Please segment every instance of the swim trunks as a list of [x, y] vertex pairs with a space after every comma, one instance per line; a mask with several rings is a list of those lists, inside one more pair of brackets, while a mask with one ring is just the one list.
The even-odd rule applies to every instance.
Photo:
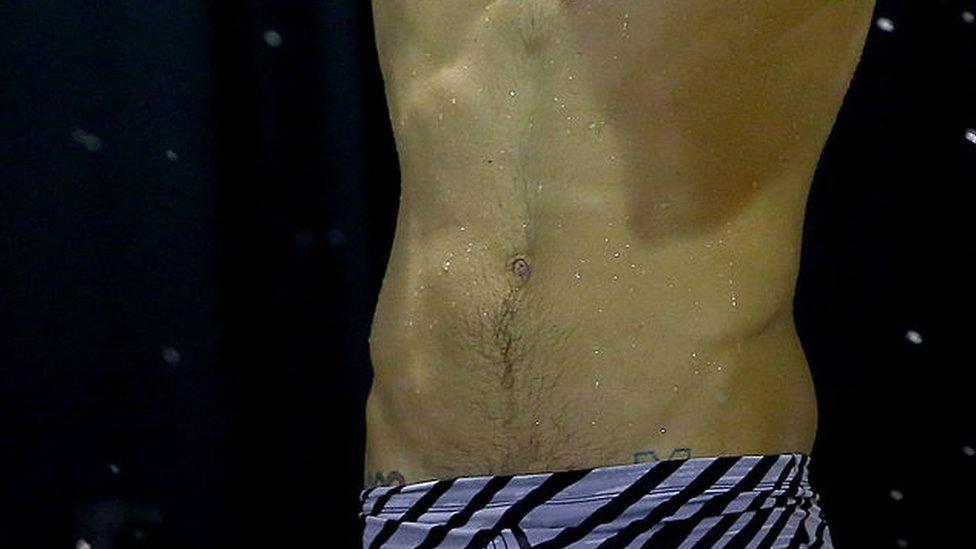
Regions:
[[829, 532], [819, 505], [819, 497], [811, 490], [808, 479], [809, 455], [793, 454], [761, 456], [727, 456], [670, 460], [544, 473], [467, 477], [429, 481], [391, 487], [381, 486], [361, 491], [364, 548], [534, 548], [679, 548], [683, 549], [724, 548], [833, 548]]

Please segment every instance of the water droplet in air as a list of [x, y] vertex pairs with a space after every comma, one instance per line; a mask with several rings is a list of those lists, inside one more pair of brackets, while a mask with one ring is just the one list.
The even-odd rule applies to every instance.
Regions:
[[919, 332], [913, 330], [909, 330], [905, 335], [906, 339], [910, 342], [917, 345], [922, 343], [923, 341], [922, 337]]
[[971, 457], [976, 456], [976, 449], [970, 446], [962, 446], [962, 451], [967, 457]]
[[966, 130], [965, 134], [965, 138], [969, 141], [975, 144], [976, 144], [976, 129], [970, 128]]
[[890, 18], [884, 17], [878, 18], [876, 23], [878, 28], [886, 32], [893, 32], [895, 28], [894, 22]]
[[172, 150], [165, 150], [164, 155], [167, 159], [171, 161], [175, 161], [178, 160], [178, 155]]
[[904, 496], [902, 492], [894, 489], [889, 492], [890, 498], [896, 501], [900, 501], [903, 500]]
[[75, 128], [72, 132], [72, 138], [90, 152], [95, 152], [101, 149], [102, 143], [101, 139], [97, 135], [87, 132], [80, 128]]
[[174, 366], [178, 365], [181, 359], [181, 355], [177, 349], [171, 347], [167, 347], [162, 350], [161, 355], [162, 360], [170, 366]]
[[282, 37], [276, 30], [272, 29], [267, 29], [263, 34], [263, 38], [265, 43], [270, 47], [275, 48], [279, 47], [282, 43]]
[[973, 23], [976, 19], [976, 15], [969, 11], [963, 11], [961, 15], [962, 18], [964, 22], [969, 23]]

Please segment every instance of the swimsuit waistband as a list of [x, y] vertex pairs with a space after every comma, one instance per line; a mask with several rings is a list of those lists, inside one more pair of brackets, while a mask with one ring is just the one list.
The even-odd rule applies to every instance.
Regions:
[[[723, 462], [734, 463], [726, 473], [712, 483], [712, 490], [731, 489], [747, 474], [763, 461], [768, 462], [770, 473], [756, 483], [753, 489], [760, 490], [772, 488], [783, 480], [790, 482], [796, 474], [801, 475], [796, 480], [798, 489], [808, 488], [809, 455], [797, 453], [786, 453], [777, 455], [721, 456], [659, 461], [550, 472], [543, 472], [507, 475], [488, 475], [429, 480], [398, 486], [380, 486], [360, 491], [360, 499], [363, 514], [376, 514], [381, 510], [388, 513], [411, 507], [416, 500], [433, 490], [444, 490], [430, 509], [449, 511], [463, 508], [477, 494], [493, 485], [504, 485], [504, 489], [497, 491], [486, 506], [505, 506], [521, 500], [524, 495], [544, 482], [555, 482], [561, 477], [578, 479], [570, 486], [550, 497], [547, 501], [554, 504], [611, 499], [630, 487], [637, 480], [656, 468], [669, 469], [667, 478], [648, 492], [648, 496], [660, 495], [665, 497], [686, 486], [711, 465]], [[777, 471], [787, 474], [785, 479], [778, 478]], [[381, 508], [376, 504], [382, 501]]]

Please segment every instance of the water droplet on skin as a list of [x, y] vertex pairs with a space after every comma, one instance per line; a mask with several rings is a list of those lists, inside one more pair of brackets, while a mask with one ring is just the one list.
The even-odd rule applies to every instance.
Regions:
[[451, 260], [445, 260], [443, 264], [443, 269], [445, 272], [449, 270], [451, 264]]
[[619, 251], [615, 251], [613, 254], [614, 259], [615, 258], [619, 258], [621, 254], [620, 253]]
[[457, 102], [457, 101], [456, 97], [453, 97], [449, 99], [451, 104], [456, 104]]
[[599, 348], [594, 348], [593, 351], [594, 354], [600, 354], [600, 352]]
[[568, 80], [574, 80], [575, 76], [576, 75], [571, 74], [568, 76]]
[[591, 426], [596, 426], [596, 421], [591, 421]]
[[582, 279], [581, 278], [581, 273], [577, 272], [575, 273], [574, 274], [574, 278], [578, 280]]
[[619, 279], [618, 275], [614, 274], [611, 279], [615, 281]]
[[603, 312], [603, 308], [601, 307], [599, 308], [597, 308], [597, 313], [601, 313]]
[[595, 388], [599, 388], [600, 384], [600, 380], [598, 379], [596, 379], [594, 384], [595, 386]]
[[676, 392], [678, 392], [679, 388], [678, 384], [673, 386], [673, 391]]
[[509, 96], [511, 97], [515, 97], [517, 94], [516, 90], [512, 89], [510, 89], [508, 93]]
[[541, 421], [539, 420], [535, 420], [534, 423], [535, 426], [539, 426], [541, 423]]
[[667, 431], [665, 427], [661, 427], [659, 431], [661, 435], [662, 434], [665, 434], [666, 432]]
[[467, 229], [463, 226], [460, 226], [459, 229], [460, 231], [464, 231]]

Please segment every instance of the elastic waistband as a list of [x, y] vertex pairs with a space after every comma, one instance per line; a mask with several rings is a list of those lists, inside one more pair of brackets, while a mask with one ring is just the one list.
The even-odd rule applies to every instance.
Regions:
[[809, 455], [797, 453], [775, 455], [725, 456], [693, 458], [550, 472], [490, 476], [475, 476], [433, 480], [392, 487], [383, 486], [362, 490], [360, 496], [362, 507], [361, 516], [387, 514], [398, 515], [415, 505], [422, 498], [432, 500], [428, 510], [450, 512], [462, 509], [478, 496], [490, 493], [491, 497], [482, 504], [484, 508], [505, 507], [519, 501], [544, 484], [563, 486], [547, 498], [547, 504], [554, 505], [612, 499], [650, 476], [661, 477], [645, 493], [646, 497], [670, 497], [701, 477], [707, 469], [721, 469], [722, 473], [710, 481], [707, 491], [727, 491], [738, 485], [749, 474], [756, 476], [755, 481], [750, 483], [752, 491], [766, 491], [789, 483], [802, 492], [808, 489]]

